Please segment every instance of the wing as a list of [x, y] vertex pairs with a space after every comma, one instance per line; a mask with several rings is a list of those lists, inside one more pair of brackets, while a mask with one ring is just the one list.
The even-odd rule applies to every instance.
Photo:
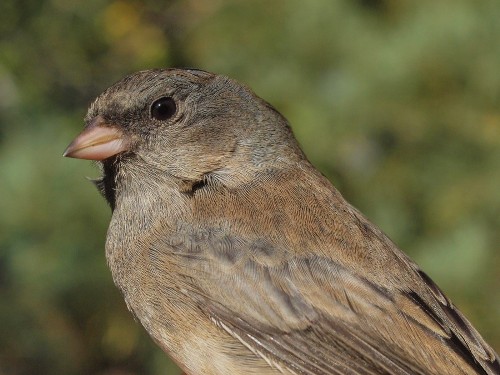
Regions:
[[370, 280], [370, 275], [336, 262], [334, 258], [311, 252], [298, 255], [262, 239], [249, 241], [220, 229], [206, 228], [190, 235], [168, 239], [174, 255], [182, 259], [186, 273], [196, 285], [191, 292], [191, 296], [214, 323], [226, 331], [259, 356], [285, 373], [302, 374], [500, 374], [500, 367], [497, 356], [460, 312], [456, 309], [433, 282], [397, 249], [391, 249], [398, 255], [387, 264], [387, 274], [396, 268], [409, 280], [390, 287]]
[[[471, 325], [443, 294], [436, 285], [377, 228], [347, 203], [325, 178], [306, 165], [291, 173], [270, 174], [237, 189], [206, 186], [192, 195], [194, 217], [163, 234], [152, 252], [169, 250], [168, 261], [177, 265], [178, 272], [189, 281], [189, 296], [212, 321], [248, 348], [284, 373], [311, 375], [342, 374], [500, 374], [499, 358]], [[154, 259], [166, 259], [167, 255], [152, 254]], [[272, 185], [265, 182], [272, 178]]]
[[[335, 274], [342, 281], [334, 289], [316, 288], [316, 278], [311, 277], [305, 291], [301, 292], [300, 282], [293, 280], [284, 286], [282, 281], [273, 280], [278, 273], [282, 275], [289, 270], [277, 269], [256, 271], [268, 284], [255, 294], [256, 285], [253, 285], [252, 298], [274, 295], [273, 308], [269, 303], [259, 306], [257, 301], [246, 305], [245, 309], [251, 308], [261, 313], [264, 307], [268, 315], [279, 323], [271, 324], [262, 318], [258, 320], [241, 310], [237, 312], [215, 301], [210, 307], [209, 312], [215, 322], [261, 355], [267, 356], [271, 362], [283, 362], [297, 374], [447, 374], [494, 373], [494, 361], [484, 349], [466, 321], [450, 306], [445, 307], [450, 315], [450, 321], [444, 321], [415, 293], [393, 294], [349, 273], [335, 265], [329, 264], [323, 259], [300, 259], [294, 267], [305, 274], [324, 271]], [[460, 338], [450, 327], [456, 324], [461, 326]], [[242, 289], [236, 288], [232, 290], [241, 295]], [[311, 292], [325, 294], [311, 297]]]

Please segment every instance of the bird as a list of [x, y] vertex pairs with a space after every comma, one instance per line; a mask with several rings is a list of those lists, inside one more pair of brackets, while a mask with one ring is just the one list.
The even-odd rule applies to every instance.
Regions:
[[98, 161], [103, 175], [94, 182], [113, 210], [104, 249], [114, 282], [123, 295], [128, 308], [160, 348], [188, 375], [227, 375], [428, 374], [433, 375], [500, 374], [499, 356], [436, 284], [375, 225], [345, 200], [331, 182], [311, 164], [301, 149], [286, 118], [246, 86], [228, 77], [197, 69], [169, 68], [135, 72], [109, 87], [89, 106], [84, 129], [67, 148], [63, 156]]

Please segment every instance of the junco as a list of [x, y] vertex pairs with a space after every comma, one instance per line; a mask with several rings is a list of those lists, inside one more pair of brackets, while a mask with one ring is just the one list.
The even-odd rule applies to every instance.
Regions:
[[85, 128], [66, 149], [64, 156], [101, 161], [104, 176], [95, 183], [113, 210], [106, 243], [106, 255], [114, 279], [130, 309], [158, 345], [189, 375], [304, 374], [500, 374], [499, 357], [422, 269], [398, 249], [387, 236], [347, 202], [333, 186], [308, 161], [298, 145], [285, 118], [250, 89], [229, 78], [198, 70], [166, 69], [139, 72], [126, 77], [103, 92], [88, 109]]

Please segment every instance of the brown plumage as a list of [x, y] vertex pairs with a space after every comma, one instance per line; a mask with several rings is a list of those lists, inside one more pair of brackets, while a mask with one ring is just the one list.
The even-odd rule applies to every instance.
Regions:
[[425, 273], [403, 253], [374, 225], [344, 200], [338, 191], [312, 166], [301, 151], [284, 117], [244, 86], [228, 78], [197, 70], [166, 69], [140, 72], [124, 78], [99, 96], [88, 111], [85, 130], [69, 147], [64, 155], [102, 161], [104, 175], [97, 185], [114, 210], [106, 243], [106, 253], [115, 283], [121, 290], [128, 306], [159, 346], [190, 375], [305, 374], [500, 374], [499, 357]]

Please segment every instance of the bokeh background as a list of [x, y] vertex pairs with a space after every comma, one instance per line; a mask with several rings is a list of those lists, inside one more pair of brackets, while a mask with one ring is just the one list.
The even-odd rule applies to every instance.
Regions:
[[107, 271], [103, 245], [111, 210], [84, 176], [97, 177], [98, 169], [89, 162], [61, 158], [62, 150], [81, 129], [86, 108], [93, 98], [113, 82], [132, 71], [155, 67], [188, 66], [221, 73], [243, 81], [287, 116], [308, 156], [345, 195], [421, 265], [462, 310], [497, 351], [500, 347], [500, 1], [370, 0], [204, 1], [2, 0], [0, 10], [0, 374], [101, 374], [105, 375], [146, 374], [177, 374], [177, 370], [150, 340], [128, 312]]

